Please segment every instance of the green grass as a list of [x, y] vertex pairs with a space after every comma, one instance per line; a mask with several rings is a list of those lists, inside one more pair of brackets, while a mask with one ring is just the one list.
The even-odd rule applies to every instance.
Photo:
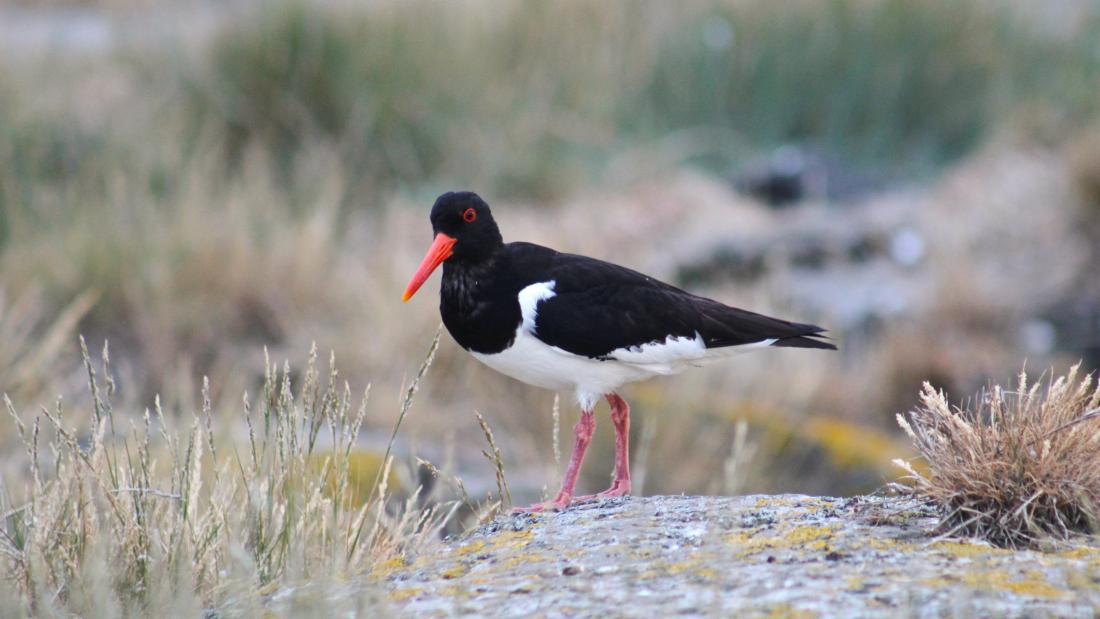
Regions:
[[102, 196], [107, 170], [118, 165], [105, 155], [106, 135], [84, 130], [68, 119], [33, 113], [11, 93], [6, 98], [0, 93], [0, 248], [20, 231], [47, 226], [58, 213], [76, 201], [80, 192], [91, 189]]
[[346, 7], [326, 10], [290, 3], [235, 23], [216, 39], [206, 58], [207, 65], [187, 82], [192, 117], [219, 125], [232, 161], [252, 143], [274, 152], [281, 174], [291, 176], [295, 157], [312, 139], [335, 144], [340, 160], [367, 190], [477, 181], [477, 186], [494, 194], [549, 195], [599, 175], [603, 163], [621, 150], [690, 128], [722, 137], [697, 144], [697, 155], [728, 163], [781, 143], [798, 142], [822, 146], [849, 157], [901, 167], [934, 168], [968, 153], [1022, 104], [1050, 106], [1070, 115], [1087, 114], [1095, 104], [1088, 95], [1100, 72], [1095, 43], [1099, 21], [1086, 25], [1078, 36], [1060, 39], [1041, 36], [994, 8], [974, 2], [830, 1], [778, 7], [768, 3], [695, 2], [674, 13], [653, 5], [631, 12], [588, 1], [549, 7], [502, 6], [494, 16], [477, 7], [460, 10], [417, 2], [358, 11]]
[[[557, 35], [575, 27], [586, 31], [575, 10], [508, 6], [499, 15], [423, 2], [363, 9], [319, 9], [286, 2], [228, 26], [213, 42], [200, 65], [183, 70], [188, 113], [195, 126], [215, 126], [232, 166], [250, 146], [259, 146], [272, 153], [280, 176], [293, 178], [295, 160], [304, 148], [320, 143], [337, 150], [340, 164], [356, 181], [354, 190], [366, 192], [415, 187], [426, 182], [447, 183], [489, 182], [503, 191], [532, 195], [547, 192], [570, 164], [558, 153], [569, 140], [556, 135], [556, 127], [574, 118], [583, 123], [604, 123], [602, 109], [577, 110], [570, 94], [592, 90], [605, 81], [576, 62], [565, 67], [554, 60]], [[597, 32], [589, 32], [574, 54], [601, 45]]]
[[[861, 161], [899, 170], [935, 170], [980, 146], [990, 134], [1027, 109], [1076, 123], [1096, 112], [1095, 90], [1100, 74], [1100, 13], [1089, 16], [1073, 35], [1042, 35], [993, 6], [974, 1], [832, 0], [777, 7], [769, 3], [701, 0], [670, 10], [655, 3], [627, 9], [588, 0], [534, 7], [518, 3], [458, 7], [420, 1], [365, 7], [278, 2], [231, 19], [212, 37], [184, 53], [179, 44], [119, 53], [106, 59], [129, 81], [132, 93], [91, 119], [78, 101], [44, 103], [38, 98], [65, 88], [18, 81], [13, 66], [0, 66], [0, 244], [24, 227], [48, 226], [77, 207], [95, 209], [121, 183], [152, 203], [171, 197], [187, 168], [218, 151], [221, 182], [232, 184], [255, 159], [267, 161], [296, 211], [308, 210], [320, 174], [336, 166], [342, 174], [341, 203], [348, 208], [371, 208], [395, 190], [419, 195], [462, 185], [499, 197], [554, 199], [600, 179], [615, 156], [627, 150], [645, 152], [671, 134], [690, 138], [676, 157], [720, 170], [781, 143], [806, 143]], [[79, 68], [56, 71], [60, 81], [83, 73]]]
[[651, 122], [658, 127], [711, 125], [731, 129], [752, 144], [765, 145], [791, 141], [817, 143], [851, 155], [937, 163], [952, 160], [972, 148], [995, 116], [1001, 80], [1011, 79], [1013, 58], [1006, 22], [971, 3], [859, 2], [832, 0], [798, 10], [763, 4], [738, 5], [712, 11], [667, 40], [655, 68], [653, 79], [641, 100], [651, 102]]

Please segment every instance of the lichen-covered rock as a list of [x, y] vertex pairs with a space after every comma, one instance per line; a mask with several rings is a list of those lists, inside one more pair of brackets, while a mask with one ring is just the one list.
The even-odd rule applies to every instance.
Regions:
[[778, 496], [626, 498], [576, 506], [556, 514], [502, 516], [466, 536], [406, 562], [396, 560], [376, 570], [371, 579], [387, 588], [394, 611], [407, 616], [602, 617], [718, 616], [759, 617], [979, 617], [1096, 616], [1100, 610], [1100, 549], [1084, 546], [1052, 552], [1000, 550], [981, 543], [941, 540], [934, 535], [935, 514], [920, 502], [906, 498], [860, 497], [845, 499], [782, 495]]

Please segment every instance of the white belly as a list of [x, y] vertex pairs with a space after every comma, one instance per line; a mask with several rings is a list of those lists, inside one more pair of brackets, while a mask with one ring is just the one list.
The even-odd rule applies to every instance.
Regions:
[[470, 353], [477, 359], [500, 373], [532, 385], [558, 391], [574, 391], [582, 408], [588, 409], [602, 396], [615, 390], [623, 384], [648, 378], [666, 372], [654, 371], [641, 365], [629, 364], [614, 360], [601, 361], [578, 355], [547, 345], [520, 328], [512, 345], [498, 354]]

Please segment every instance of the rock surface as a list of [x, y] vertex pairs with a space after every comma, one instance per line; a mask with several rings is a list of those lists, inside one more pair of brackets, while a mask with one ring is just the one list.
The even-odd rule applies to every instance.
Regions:
[[979, 542], [938, 539], [935, 535], [935, 513], [914, 499], [881, 497], [827, 498], [781, 494], [777, 496], [627, 498], [575, 506], [562, 512], [537, 515], [504, 515], [468, 535], [418, 557], [393, 561], [376, 570], [370, 578], [387, 589], [394, 611], [403, 616], [604, 617], [721, 616], [756, 617], [989, 617], [1096, 616], [1100, 611], [1100, 549], [1082, 546], [1050, 552], [1001, 550]]

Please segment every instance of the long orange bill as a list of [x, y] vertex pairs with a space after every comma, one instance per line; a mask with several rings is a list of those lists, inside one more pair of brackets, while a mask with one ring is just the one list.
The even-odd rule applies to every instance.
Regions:
[[440, 264], [452, 255], [456, 239], [442, 233], [438, 233], [418, 269], [409, 283], [403, 295], [402, 300], [407, 301], [415, 294], [425, 281]]

